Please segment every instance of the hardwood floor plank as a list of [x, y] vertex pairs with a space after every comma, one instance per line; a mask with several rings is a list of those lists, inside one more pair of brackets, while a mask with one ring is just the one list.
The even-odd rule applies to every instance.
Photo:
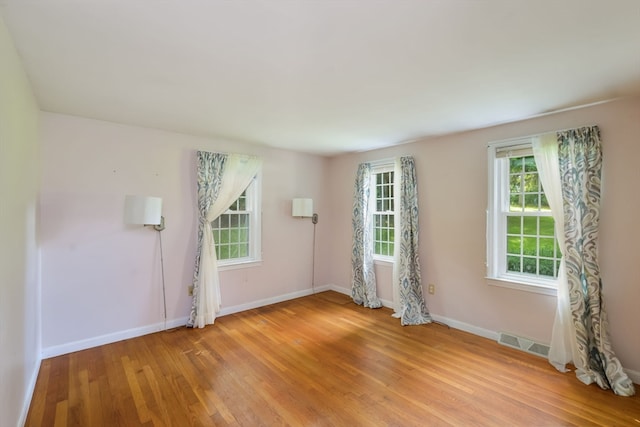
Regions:
[[62, 400], [56, 404], [55, 416], [54, 421], [54, 427], [63, 427], [68, 425], [67, 421], [68, 415], [68, 400]]
[[[44, 417], [46, 405], [46, 399], [33, 399], [29, 411], [29, 415], [33, 421], [34, 425], [42, 425]], [[49, 380], [51, 373], [51, 364], [46, 360], [42, 362], [36, 381], [44, 391], [45, 390], [49, 389]]]
[[578, 381], [573, 373], [560, 374], [544, 359], [503, 346], [495, 342], [437, 324], [402, 327], [388, 309], [369, 310], [353, 304], [347, 296], [331, 291], [219, 318], [214, 325], [201, 329], [178, 328], [42, 361], [26, 425], [31, 426], [379, 426], [640, 426], [640, 396], [625, 398]]

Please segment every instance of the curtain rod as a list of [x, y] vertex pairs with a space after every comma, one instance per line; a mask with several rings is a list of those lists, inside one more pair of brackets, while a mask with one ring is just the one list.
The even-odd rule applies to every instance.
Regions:
[[412, 154], [404, 154], [393, 157], [389, 157], [381, 159], [379, 159], [371, 161], [363, 161], [358, 163], [368, 163], [372, 166], [375, 166], [381, 164], [387, 164], [393, 162], [395, 162], [397, 158], [398, 159], [404, 157], [414, 157], [414, 155]]
[[499, 140], [490, 141], [487, 146], [491, 145], [513, 141], [523, 140], [548, 134], [564, 132], [577, 129], [598, 126], [597, 124], [589, 124], [591, 125], [586, 125], [574, 127], [555, 130], [542, 132], [540, 133], [532, 134], [525, 136], [521, 136]]

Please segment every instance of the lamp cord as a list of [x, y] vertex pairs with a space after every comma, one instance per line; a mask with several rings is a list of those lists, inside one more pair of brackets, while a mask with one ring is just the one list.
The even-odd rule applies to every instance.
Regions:
[[316, 236], [316, 225], [317, 221], [313, 223], [313, 236], [312, 257], [312, 284], [311, 282], [312, 288], [312, 294], [315, 294], [315, 258]]
[[165, 286], [164, 267], [163, 254], [162, 235], [162, 231], [158, 229], [159, 235], [160, 251], [161, 259], [160, 257], [161, 265], [162, 288], [163, 294], [164, 319], [164, 330], [168, 329], [167, 328], [167, 319], [166, 296]]

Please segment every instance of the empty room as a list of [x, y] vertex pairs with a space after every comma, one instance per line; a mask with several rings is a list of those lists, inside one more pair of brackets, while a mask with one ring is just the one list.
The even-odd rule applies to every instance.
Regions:
[[0, 0], [0, 426], [470, 426], [640, 426], [640, 278], [640, 226], [640, 3], [636, 0], [404, 0], [160, 1]]

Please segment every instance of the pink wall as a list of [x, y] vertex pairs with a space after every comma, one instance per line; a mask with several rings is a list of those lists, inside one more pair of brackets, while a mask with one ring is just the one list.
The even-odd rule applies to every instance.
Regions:
[[[162, 196], [167, 227], [162, 235], [164, 251], [168, 317], [169, 323], [182, 324], [190, 309], [191, 299], [187, 294], [187, 286], [191, 284], [196, 243], [195, 151], [199, 149], [260, 155], [264, 160], [262, 175], [262, 237], [263, 263], [256, 267], [221, 272], [223, 310], [256, 302], [310, 291], [313, 229], [311, 221], [291, 218], [291, 199], [295, 197], [313, 197], [319, 215], [318, 234], [326, 233], [324, 189], [326, 158], [228, 141], [216, 140], [49, 113], [41, 113], [42, 167], [41, 215], [43, 348], [46, 354], [54, 354], [101, 343], [116, 339], [139, 334], [162, 323], [162, 297], [160, 275], [158, 234], [150, 229], [123, 225], [123, 207], [126, 194]], [[317, 272], [316, 281], [327, 283], [323, 272]]]
[[[487, 285], [485, 278], [485, 214], [487, 203], [487, 160], [486, 147], [488, 142], [592, 124], [600, 125], [603, 141], [604, 161], [600, 243], [600, 261], [613, 345], [625, 368], [640, 372], [640, 312], [637, 308], [640, 301], [640, 285], [637, 268], [640, 263], [640, 229], [637, 225], [637, 214], [640, 210], [640, 169], [637, 164], [640, 153], [640, 99], [610, 103], [480, 130], [430, 139], [386, 149], [341, 156], [331, 159], [328, 171], [328, 186], [332, 191], [329, 220], [332, 251], [326, 255], [331, 268], [328, 280], [338, 286], [350, 288], [351, 209], [353, 181], [358, 163], [403, 155], [413, 155], [416, 161], [420, 195], [420, 256], [427, 304], [432, 314], [492, 331], [506, 331], [548, 343], [556, 305], [556, 297]], [[392, 300], [390, 266], [377, 266], [379, 296]], [[428, 282], [437, 285], [434, 296], [426, 293]]]
[[[186, 289], [191, 280], [195, 247], [195, 149], [255, 154], [263, 157], [263, 264], [257, 267], [221, 272], [223, 310], [238, 309], [310, 292], [312, 222], [290, 217], [290, 204], [293, 197], [313, 197], [320, 220], [317, 230], [315, 278], [316, 286], [331, 285], [346, 289], [350, 287], [351, 210], [354, 174], [358, 162], [413, 154], [418, 168], [421, 215], [421, 259], [424, 284], [435, 283], [436, 295], [425, 294], [432, 314], [487, 331], [506, 331], [548, 343], [555, 310], [555, 297], [487, 285], [485, 278], [485, 213], [487, 201], [487, 142], [591, 124], [601, 126], [604, 149], [604, 169], [600, 260], [614, 348], [626, 368], [640, 372], [639, 312], [636, 307], [640, 292], [634, 267], [640, 263], [636, 242], [640, 241], [640, 230], [635, 226], [635, 214], [640, 208], [640, 173], [634, 161], [640, 156], [640, 99], [611, 103], [481, 130], [425, 140], [391, 148], [335, 157], [331, 159], [233, 142], [203, 138], [48, 113], [41, 114], [43, 169], [41, 204], [42, 251], [43, 347], [53, 354], [77, 344], [99, 344], [102, 336], [106, 342], [128, 335], [138, 335], [163, 320], [156, 233], [148, 229], [126, 227], [121, 222], [125, 194], [149, 194], [163, 197], [167, 228], [163, 235], [169, 321], [183, 322], [191, 305]], [[379, 296], [391, 301], [391, 266], [377, 265]]]
[[39, 180], [38, 107], [12, 40], [0, 16], [0, 135], [0, 426], [23, 425], [38, 372], [40, 361], [39, 259], [37, 243], [37, 201]]

